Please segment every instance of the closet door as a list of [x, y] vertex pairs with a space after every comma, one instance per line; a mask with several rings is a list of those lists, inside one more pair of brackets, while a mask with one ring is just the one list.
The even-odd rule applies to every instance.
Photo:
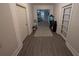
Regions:
[[68, 30], [69, 22], [71, 16], [71, 12], [72, 6], [71, 8], [72, 5], [71, 4], [69, 5], [64, 7], [63, 16], [62, 25], [61, 32], [66, 38]]
[[18, 4], [16, 4], [16, 8], [18, 20], [19, 28], [20, 31], [19, 31], [21, 39], [22, 42], [24, 39], [25, 39], [28, 34], [28, 28], [27, 21], [26, 8]]

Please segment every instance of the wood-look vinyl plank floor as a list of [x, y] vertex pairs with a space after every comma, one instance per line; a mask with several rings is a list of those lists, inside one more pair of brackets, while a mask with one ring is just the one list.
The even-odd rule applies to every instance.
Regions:
[[21, 50], [18, 55], [19, 56], [72, 56], [72, 54], [66, 46], [65, 44], [65, 40], [59, 35], [55, 33], [54, 32], [52, 37], [36, 37], [32, 36], [35, 34], [30, 35], [29, 37], [24, 40], [23, 48]]

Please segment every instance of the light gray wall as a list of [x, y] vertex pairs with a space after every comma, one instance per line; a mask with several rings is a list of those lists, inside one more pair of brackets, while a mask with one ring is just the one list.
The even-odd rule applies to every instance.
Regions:
[[73, 4], [72, 10], [72, 14], [69, 27], [68, 35], [67, 40], [70, 44], [72, 47], [73, 48], [78, 52], [78, 56], [79, 54], [79, 4], [75, 3], [77, 4]]
[[[22, 40], [20, 36], [20, 30], [19, 25], [20, 27], [18, 20], [17, 12], [16, 8], [16, 4], [14, 3], [15, 4], [11, 4], [13, 3], [9, 4], [10, 6], [13, 19], [13, 21], [14, 25], [17, 38], [18, 44], [18, 48], [15, 50], [14, 54], [18, 53], [15, 51], [20, 51], [19, 50], [22, 46], [22, 41], [20, 40]], [[26, 19], [27, 17], [26, 21], [28, 25], [28, 34], [30, 35], [32, 32], [32, 15], [31, 11], [32, 13], [31, 4], [18, 3], [20, 4], [18, 5], [24, 6], [26, 9]]]
[[16, 45], [18, 45], [16, 36], [13, 22], [11, 13], [10, 9], [9, 4], [2, 4], [4, 3], [0, 4], [0, 55], [10, 55], [16, 50], [18, 46]]
[[[22, 47], [23, 42], [22, 44], [19, 31], [19, 25], [17, 20], [18, 18], [16, 12], [17, 12], [16, 9], [16, 4], [15, 3], [7, 4], [8, 3], [4, 4], [6, 3], [2, 4], [4, 3], [0, 4], [0, 55], [17, 55], [17, 54]], [[32, 30], [32, 22], [33, 24], [32, 17], [32, 13], [31, 4], [21, 4], [21, 5], [26, 7], [26, 15], [27, 13], [26, 17], [27, 15], [27, 20], [29, 32], [29, 36], [31, 34]]]
[[32, 33], [33, 21], [33, 17], [34, 13], [33, 15], [33, 9], [31, 4], [26, 4], [27, 13], [28, 21], [29, 33], [30, 35]]
[[[66, 41], [68, 44], [67, 45], [73, 53], [75, 55], [79, 55], [79, 4], [72, 4], [72, 9], [71, 18], [69, 23], [69, 27], [68, 31], [67, 36], [66, 38], [63, 37]], [[61, 34], [61, 27], [63, 14], [63, 6], [67, 5], [69, 4], [57, 4], [55, 5], [54, 6], [54, 14], [56, 18], [58, 23], [57, 32], [59, 34]]]

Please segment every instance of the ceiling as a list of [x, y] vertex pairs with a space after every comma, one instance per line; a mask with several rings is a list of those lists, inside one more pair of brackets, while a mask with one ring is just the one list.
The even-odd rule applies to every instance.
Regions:
[[54, 5], [56, 3], [32, 3], [30, 4], [36, 5], [40, 4], [41, 5]]

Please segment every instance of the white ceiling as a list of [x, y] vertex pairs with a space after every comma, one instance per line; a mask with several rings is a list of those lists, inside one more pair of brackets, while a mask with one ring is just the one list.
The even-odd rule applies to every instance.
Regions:
[[30, 3], [33, 5], [54, 5], [56, 3]]

